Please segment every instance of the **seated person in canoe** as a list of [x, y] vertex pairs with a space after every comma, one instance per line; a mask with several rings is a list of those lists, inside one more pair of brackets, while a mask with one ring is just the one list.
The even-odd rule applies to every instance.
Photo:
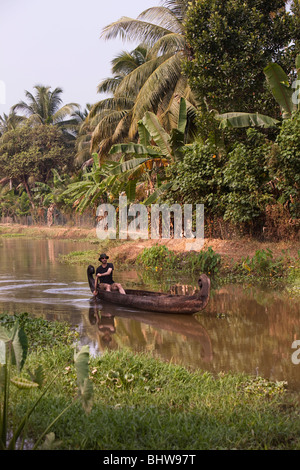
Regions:
[[96, 297], [97, 293], [98, 281], [100, 284], [100, 289], [103, 289], [107, 291], [118, 291], [122, 294], [126, 294], [121, 284], [113, 282], [113, 273], [114, 267], [112, 263], [108, 263], [107, 260], [110, 258], [104, 253], [100, 255], [99, 260], [102, 264], [96, 269], [95, 286], [94, 294]]

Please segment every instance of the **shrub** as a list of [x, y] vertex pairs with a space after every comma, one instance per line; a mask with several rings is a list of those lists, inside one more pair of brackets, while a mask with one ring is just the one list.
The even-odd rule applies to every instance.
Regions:
[[290, 119], [284, 120], [280, 132], [269, 156], [269, 165], [273, 183], [279, 193], [278, 202], [289, 207], [289, 211], [292, 217], [296, 219], [300, 217], [300, 113], [298, 112]]
[[220, 206], [222, 191], [224, 190], [222, 174], [226, 161], [226, 157], [222, 155], [217, 147], [209, 142], [204, 144], [197, 142], [185, 148], [185, 155], [183, 161], [173, 166], [172, 171], [171, 169], [174, 182], [173, 187], [174, 189], [172, 202], [182, 202], [188, 204], [204, 204], [206, 211], [217, 214], [221, 214], [222, 210]]
[[223, 200], [225, 208], [224, 219], [237, 223], [246, 223], [250, 222], [264, 214], [266, 206], [272, 198], [271, 190], [268, 184], [269, 180], [269, 175], [266, 167], [265, 156], [266, 152], [269, 148], [269, 144], [265, 142], [264, 136], [259, 133], [255, 130], [249, 129], [247, 133], [247, 142], [238, 144], [228, 155], [228, 163], [224, 171], [224, 183], [228, 186], [229, 192], [223, 195]]
[[145, 267], [155, 269], [157, 270], [162, 268], [167, 269], [171, 269], [176, 267], [177, 262], [177, 258], [174, 252], [170, 251], [165, 245], [160, 245], [156, 244], [149, 248], [145, 248], [141, 254], [137, 258], [137, 262]]
[[195, 272], [195, 271], [207, 274], [213, 275], [218, 273], [221, 265], [221, 255], [215, 252], [212, 247], [208, 247], [207, 251], [201, 251], [198, 253], [192, 253], [188, 256], [186, 265], [185, 269], [187, 269], [191, 272]]

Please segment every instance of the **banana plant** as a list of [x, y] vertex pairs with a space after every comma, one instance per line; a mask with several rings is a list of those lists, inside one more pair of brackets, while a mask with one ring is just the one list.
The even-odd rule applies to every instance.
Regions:
[[[150, 183], [152, 179], [152, 173], [157, 173], [158, 168], [165, 168], [177, 161], [182, 159], [182, 151], [185, 144], [185, 135], [187, 120], [187, 107], [185, 98], [181, 98], [180, 103], [177, 128], [172, 129], [170, 133], [166, 132], [160, 123], [156, 115], [151, 112], [146, 112], [142, 120], [139, 121], [138, 126], [139, 143], [123, 143], [112, 146], [109, 154], [120, 154], [126, 157], [128, 156], [133, 157], [128, 160], [123, 161], [112, 170], [111, 174], [118, 175], [120, 180], [128, 182], [127, 194], [129, 186], [131, 189], [131, 201], [135, 196], [135, 188], [137, 183], [144, 174]], [[164, 184], [160, 186], [157, 180], [157, 187], [148, 198], [143, 202], [147, 205], [155, 201], [160, 195], [171, 187], [172, 183], [168, 181]]]
[[[296, 86], [294, 87], [289, 84], [289, 79], [287, 75], [279, 65], [275, 63], [271, 63], [264, 69], [264, 73], [271, 92], [278, 103], [281, 109], [283, 119], [291, 118], [293, 113], [300, 110], [300, 99], [298, 98], [300, 90], [300, 54], [296, 58], [297, 81], [295, 81]], [[274, 127], [280, 123], [280, 121], [259, 113], [252, 113], [230, 112], [232, 113], [216, 114], [215, 118], [220, 121], [220, 128], [226, 128], [249, 127], [253, 126], [265, 128]]]
[[[42, 388], [44, 380], [44, 374], [40, 365], [35, 371], [30, 373], [31, 380], [19, 376], [12, 378], [12, 372], [14, 364], [20, 374], [27, 358], [28, 346], [28, 342], [26, 334], [17, 321], [11, 331], [0, 326], [0, 397], [4, 398], [0, 404], [0, 450], [15, 450], [17, 446], [17, 442], [21, 435], [31, 415], [43, 397], [57, 378], [57, 375], [43, 390], [40, 395], [31, 407], [19, 422], [13, 430], [9, 425], [10, 385], [14, 384], [17, 388], [22, 389]], [[89, 351], [88, 346], [84, 346], [79, 352], [74, 354], [74, 363], [77, 374], [78, 396], [81, 400], [84, 409], [87, 413], [91, 410], [93, 394], [92, 385], [89, 379]], [[54, 419], [40, 436], [32, 449], [36, 449], [58, 419], [73, 405], [73, 401]]]
[[114, 168], [121, 163], [110, 161], [99, 165], [99, 159], [97, 154], [93, 154], [93, 165], [91, 170], [84, 172], [81, 180], [69, 184], [61, 196], [69, 198], [72, 203], [74, 208], [79, 212], [83, 212], [88, 207], [96, 208], [101, 198], [107, 198], [112, 199], [120, 193], [124, 188], [125, 184], [118, 180], [118, 175], [113, 173]]

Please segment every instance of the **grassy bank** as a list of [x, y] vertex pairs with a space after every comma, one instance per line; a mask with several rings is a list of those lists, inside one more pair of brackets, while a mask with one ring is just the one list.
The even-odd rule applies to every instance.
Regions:
[[[233, 283], [243, 283], [266, 284], [273, 287], [284, 286], [293, 294], [300, 294], [300, 249], [296, 256], [291, 256], [289, 252], [284, 251], [277, 258], [270, 249], [257, 250], [252, 257], [244, 256], [237, 261], [225, 257], [214, 251], [211, 247], [205, 248], [199, 252], [179, 253], [168, 249], [165, 245], [156, 244], [148, 248], [144, 248], [137, 256], [133, 263], [129, 262], [119, 261], [117, 254], [113, 261], [118, 271], [125, 270], [133, 264], [139, 271], [145, 282], [152, 282], [167, 274], [179, 276], [190, 276], [190, 281], [200, 273], [205, 273], [214, 280], [214, 285]], [[97, 250], [78, 251], [72, 252], [66, 255], [60, 255], [59, 259], [61, 263], [85, 265], [94, 264], [97, 257]], [[108, 242], [104, 250], [110, 253], [114, 246]]]
[[88, 229], [72, 227], [63, 226], [56, 226], [48, 227], [44, 225], [42, 226], [30, 226], [15, 224], [0, 224], [0, 237], [3, 238], [24, 237], [28, 237], [38, 239], [62, 239], [82, 241], [98, 242], [96, 235], [95, 229]]
[[[57, 449], [125, 450], [254, 449], [300, 449], [300, 404], [291, 396], [282, 383], [273, 383], [261, 378], [242, 375], [222, 374], [215, 375], [200, 371], [190, 371], [183, 367], [165, 363], [143, 354], [137, 355], [127, 351], [106, 352], [102, 357], [90, 358], [89, 370], [94, 392], [92, 411], [86, 415], [79, 403], [74, 404], [55, 424], [51, 431], [55, 434], [55, 440], [48, 439], [48, 445]], [[38, 406], [26, 427], [26, 441], [33, 444], [47, 426], [77, 395], [76, 373], [74, 368], [72, 343], [77, 337], [68, 326], [39, 319], [31, 319], [26, 315], [20, 315], [19, 320], [29, 340], [29, 355], [21, 376], [28, 377], [28, 370], [35, 370], [39, 365], [44, 369], [45, 387], [58, 372], [58, 377]], [[11, 386], [10, 409], [10, 420], [16, 425], [40, 391], [36, 389], [21, 390]], [[10, 328], [15, 318], [0, 315], [0, 325]]]
[[254, 239], [242, 238], [231, 240], [206, 239], [203, 248], [200, 252], [187, 252], [185, 244], [182, 240], [114, 240], [98, 240], [95, 229], [87, 229], [72, 227], [29, 227], [12, 224], [10, 225], [0, 225], [0, 238], [28, 237], [38, 239], [56, 239], [90, 243], [91, 249], [77, 250], [65, 255], [59, 255], [59, 262], [75, 265], [83, 265], [94, 264], [100, 252], [107, 252], [119, 271], [127, 269], [132, 266], [146, 270], [153, 276], [158, 276], [163, 265], [164, 273], [168, 270], [178, 273], [185, 274], [204, 272], [210, 276], [214, 276], [217, 283], [239, 282], [264, 283], [275, 286], [285, 283], [292, 294], [299, 294], [300, 276], [300, 253], [299, 246], [294, 242], [283, 241], [279, 242], [260, 242]]

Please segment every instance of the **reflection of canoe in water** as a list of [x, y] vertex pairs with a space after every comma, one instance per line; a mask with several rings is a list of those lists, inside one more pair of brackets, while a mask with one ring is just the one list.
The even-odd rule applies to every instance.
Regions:
[[[198, 292], [193, 295], [173, 295], [164, 293], [138, 290], [126, 289], [126, 295], [115, 292], [109, 292], [102, 290], [98, 290], [97, 298], [103, 301], [124, 306], [124, 307], [135, 308], [151, 312], [169, 313], [178, 314], [192, 314], [202, 310], [208, 305], [210, 290], [210, 279], [204, 274], [199, 277], [198, 283], [200, 288]], [[95, 271], [94, 267], [90, 265], [87, 270], [87, 274], [90, 288], [92, 293], [94, 291], [95, 281], [94, 276]]]
[[168, 331], [185, 336], [189, 340], [195, 341], [201, 344], [201, 357], [203, 361], [210, 362], [213, 356], [211, 340], [207, 331], [197, 320], [194, 316], [180, 315], [178, 314], [165, 316], [167, 315], [152, 312], [146, 313], [129, 311], [124, 308], [119, 308], [113, 305], [100, 305], [95, 302], [93, 306], [90, 307], [89, 314], [89, 319], [95, 318], [99, 318], [98, 326], [100, 322], [102, 326], [106, 328], [109, 323], [111, 334], [115, 333], [117, 330], [114, 319], [117, 318], [136, 321], [156, 329]]

